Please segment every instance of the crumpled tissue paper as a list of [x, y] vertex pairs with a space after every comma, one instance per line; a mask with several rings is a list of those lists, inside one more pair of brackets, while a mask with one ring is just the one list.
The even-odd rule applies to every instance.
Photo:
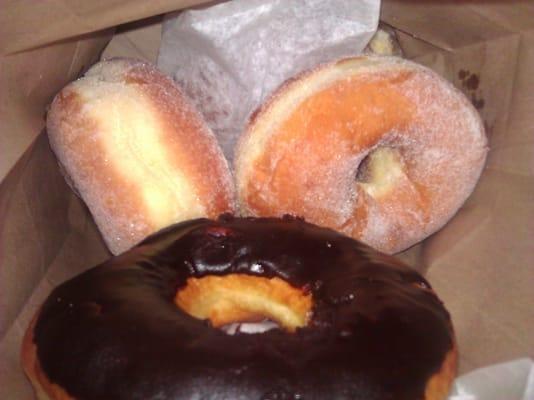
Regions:
[[162, 40], [157, 63], [159, 68], [174, 78], [184, 89], [204, 116], [216, 136], [228, 160], [232, 162], [235, 143], [245, 127], [250, 115], [274, 89], [291, 77], [318, 64], [344, 57], [360, 54], [374, 34], [378, 24], [380, 5], [379, 0], [270, 0], [234, 0], [206, 8], [189, 10], [165, 16], [163, 27]]

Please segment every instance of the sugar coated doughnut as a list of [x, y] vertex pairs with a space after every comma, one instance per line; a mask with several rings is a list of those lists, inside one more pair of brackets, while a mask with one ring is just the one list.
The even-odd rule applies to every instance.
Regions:
[[68, 85], [55, 97], [47, 117], [47, 130], [52, 149], [57, 156], [69, 183], [78, 192], [89, 208], [110, 250], [116, 254], [129, 248], [153, 232], [178, 221], [199, 217], [214, 217], [234, 209], [234, 193], [232, 180], [227, 164], [210, 129], [174, 82], [148, 63], [131, 59], [114, 59], [96, 64], [80, 79]]
[[[218, 220], [197, 219], [172, 226], [150, 237], [131, 250], [68, 281], [55, 289], [41, 307], [25, 335], [22, 351], [23, 367], [42, 399], [129, 399], [191, 400], [196, 399], [417, 400], [444, 400], [455, 374], [457, 353], [451, 322], [448, 313], [426, 280], [401, 262], [337, 232], [292, 218], [243, 219], [224, 216]], [[233, 323], [249, 324], [264, 319], [276, 322], [275, 328], [251, 334], [239, 329], [232, 335], [224, 327]]]
[[464, 95], [433, 71], [412, 62], [393, 57], [366, 56], [342, 60], [303, 74], [283, 85], [253, 116], [239, 143], [235, 165], [239, 206], [245, 215], [262, 216], [280, 216], [286, 214], [300, 216], [311, 222], [338, 230], [387, 253], [398, 252], [418, 242], [439, 229], [455, 214], [474, 188], [484, 166], [487, 150], [487, 141], [480, 117]]

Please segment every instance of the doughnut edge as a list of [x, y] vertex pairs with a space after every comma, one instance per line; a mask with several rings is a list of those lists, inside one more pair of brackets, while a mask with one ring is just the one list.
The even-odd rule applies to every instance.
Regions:
[[[175, 215], [169, 224], [183, 220], [205, 216], [213, 218], [222, 213], [236, 211], [236, 196], [233, 175], [214, 134], [200, 113], [176, 83], [150, 63], [135, 59], [120, 58], [102, 61], [92, 66], [85, 75], [65, 86], [54, 98], [47, 115], [47, 131], [50, 144], [67, 183], [84, 202], [98, 227], [107, 246], [113, 254], [118, 254], [138, 243], [148, 235], [160, 229], [148, 211], [147, 203], [143, 199], [139, 183], [134, 186], [132, 200], [141, 206], [137, 209], [133, 207], [118, 214], [101, 201], [102, 183], [95, 185], [80, 178], [79, 164], [91, 165], [111, 181], [122, 181], [123, 167], [117, 153], [105, 153], [114, 164], [95, 164], [96, 156], [92, 153], [102, 151], [108, 129], [99, 126], [99, 121], [93, 115], [80, 112], [85, 100], [82, 94], [97, 82], [102, 85], [117, 84], [135, 93], [134, 103], [139, 104], [149, 104], [153, 109], [146, 111], [157, 121], [166, 125], [160, 138], [168, 149], [166, 168], [181, 173], [189, 188], [172, 189], [174, 196], [186, 197], [188, 202], [202, 208], [203, 212], [194, 214], [189, 210], [185, 216]], [[173, 125], [176, 113], [183, 113], [195, 129], [203, 153], [183, 160], [171, 149], [181, 147], [185, 153], [191, 145], [186, 137], [180, 137], [181, 127]], [[80, 146], [72, 142], [72, 130], [81, 126], [85, 128], [84, 124], [91, 124], [98, 133], [95, 149], [87, 146], [88, 139]], [[160, 112], [162, 98], [151, 92], [167, 91], [166, 96], [173, 96], [170, 112]], [[140, 215], [137, 219], [139, 226], [134, 229], [126, 227], [125, 219], [132, 219], [132, 209]], [[146, 81], [134, 87], [136, 76], [147, 74]], [[184, 166], [192, 171], [189, 175], [181, 171]], [[183, 108], [171, 108], [179, 103]], [[191, 162], [194, 157], [201, 160]], [[112, 194], [119, 193], [118, 188]], [[203, 173], [209, 169], [210, 173]]]
[[[291, 114], [294, 109], [305, 99], [339, 79], [362, 73], [388, 71], [404, 68], [408, 70], [419, 71], [433, 75], [465, 106], [467, 119], [471, 125], [470, 130], [477, 145], [477, 155], [480, 154], [467, 177], [465, 185], [457, 195], [458, 200], [448, 212], [444, 212], [430, 224], [409, 240], [405, 240], [388, 250], [382, 248], [379, 250], [394, 254], [409, 248], [442, 229], [460, 210], [475, 189], [485, 168], [489, 149], [487, 136], [481, 116], [464, 94], [449, 81], [431, 69], [415, 62], [393, 56], [363, 55], [343, 59], [320, 65], [313, 69], [305, 71], [285, 81], [252, 113], [236, 147], [234, 166], [234, 173], [236, 184], [237, 206], [242, 215], [255, 216], [268, 216], [265, 214], [256, 212], [250, 208], [247, 202], [250, 178], [256, 162], [262, 155], [265, 145], [271, 137], [274, 129]], [[364, 237], [353, 237], [363, 241]], [[305, 215], [297, 215], [305, 218]]]

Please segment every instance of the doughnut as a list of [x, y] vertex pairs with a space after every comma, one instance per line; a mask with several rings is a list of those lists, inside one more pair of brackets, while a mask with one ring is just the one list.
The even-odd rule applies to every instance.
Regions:
[[[430, 400], [444, 399], [455, 374], [457, 353], [450, 316], [427, 281], [415, 271], [391, 256], [380, 253], [340, 233], [293, 218], [241, 218], [225, 215], [216, 220], [200, 219], [178, 223], [151, 236], [132, 249], [62, 284], [53, 291], [37, 313], [25, 334], [22, 349], [22, 363], [26, 373], [43, 399], [273, 399]], [[231, 334], [225, 328], [232, 324], [253, 324], [269, 320], [272, 329], [236, 330]]]
[[404, 250], [440, 229], [456, 212], [473, 190], [484, 166], [487, 150], [487, 141], [480, 117], [464, 95], [431, 70], [409, 61], [393, 57], [364, 56], [337, 61], [305, 73], [282, 85], [252, 117], [238, 144], [235, 165], [238, 205], [244, 216], [280, 216], [287, 214], [303, 217], [310, 222], [340, 231], [377, 249], [390, 254]]
[[396, 34], [395, 30], [389, 26], [380, 22], [376, 32], [369, 42], [369, 43], [364, 50], [364, 54], [387, 56], [398, 56], [402, 58], [403, 52]]
[[233, 211], [235, 206], [234, 185], [227, 163], [210, 129], [176, 84], [150, 64], [135, 59], [113, 59], [95, 64], [82, 78], [69, 84], [53, 100], [47, 116], [47, 131], [52, 150], [56, 155], [67, 181], [86, 203], [105, 241], [112, 253], [117, 254], [124, 251], [159, 229], [177, 222], [202, 217], [214, 218], [223, 213]]

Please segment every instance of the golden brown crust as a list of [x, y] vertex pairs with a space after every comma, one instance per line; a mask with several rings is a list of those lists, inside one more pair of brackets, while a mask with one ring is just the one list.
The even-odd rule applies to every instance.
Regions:
[[200, 278], [189, 278], [185, 287], [177, 292], [175, 302], [178, 306], [191, 315], [200, 319], [209, 319], [214, 327], [219, 327], [235, 322], [257, 322], [267, 318], [273, 320], [288, 331], [293, 331], [297, 328], [305, 326], [312, 309], [312, 299], [311, 295], [291, 286], [280, 278], [269, 278], [238, 274], [230, 274], [225, 276], [217, 276], [211, 275]]
[[174, 82], [147, 63], [123, 59], [103, 62], [96, 65], [81, 79], [70, 84], [57, 95], [48, 114], [47, 127], [51, 145], [70, 181], [87, 204], [111, 251], [116, 254], [129, 248], [151, 233], [175, 222], [198, 217], [217, 217], [220, 213], [234, 211], [234, 192], [232, 178], [227, 164], [210, 129]]
[[[480, 117], [466, 98], [450, 84], [429, 70], [411, 62], [391, 57], [360, 57], [339, 61], [301, 74], [282, 85], [253, 115], [238, 144], [235, 166], [239, 206], [243, 214], [255, 216], [279, 216], [286, 214], [301, 216], [311, 222], [338, 230], [387, 253], [398, 252], [416, 243], [442, 227], [456, 212], [473, 189], [483, 168], [487, 151], [487, 143]], [[359, 182], [359, 165], [376, 151], [388, 148], [401, 155], [396, 162], [391, 162], [387, 169], [376, 168], [375, 181]]]
[[453, 382], [457, 373], [457, 360], [458, 356], [456, 344], [447, 354], [440, 371], [432, 376], [427, 383], [425, 391], [425, 400], [442, 400], [446, 399], [450, 391]]
[[35, 324], [39, 315], [39, 311], [33, 319], [25, 333], [21, 350], [21, 362], [23, 369], [34, 388], [35, 394], [38, 400], [76, 400], [71, 396], [60, 386], [51, 382], [41, 368], [39, 360], [37, 356], [37, 348], [33, 340], [33, 335]]

